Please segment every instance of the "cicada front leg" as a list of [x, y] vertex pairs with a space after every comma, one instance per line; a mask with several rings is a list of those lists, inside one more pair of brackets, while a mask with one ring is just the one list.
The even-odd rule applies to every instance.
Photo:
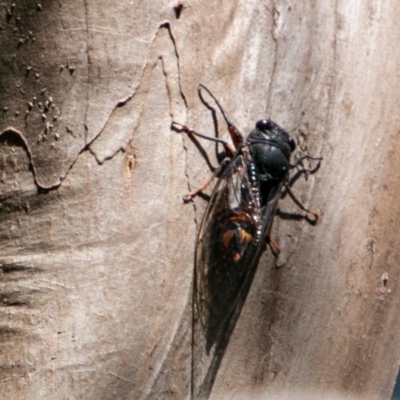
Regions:
[[219, 143], [223, 145], [225, 152], [226, 156], [224, 160], [220, 164], [213, 172], [211, 176], [198, 188], [187, 193], [183, 198], [184, 201], [187, 202], [191, 200], [206, 189], [214, 180], [220, 174], [223, 169], [229, 162], [233, 158], [235, 151], [228, 142], [221, 139], [217, 138], [210, 137], [197, 132], [180, 123], [173, 121], [170, 128], [178, 132], [183, 132], [187, 134], [199, 137]]

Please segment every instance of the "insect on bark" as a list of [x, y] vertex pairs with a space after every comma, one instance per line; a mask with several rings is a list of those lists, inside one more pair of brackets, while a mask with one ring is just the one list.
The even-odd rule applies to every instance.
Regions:
[[217, 142], [223, 146], [226, 156], [211, 178], [200, 188], [187, 194], [184, 200], [190, 200], [212, 182], [213, 178], [218, 178], [212, 193], [199, 230], [196, 247], [193, 292], [192, 383], [191, 393], [192, 399], [208, 399], [224, 353], [250, 288], [261, 255], [267, 242], [275, 255], [279, 252], [279, 248], [270, 238], [271, 229], [278, 202], [284, 188], [297, 205], [316, 221], [318, 217], [316, 213], [305, 208], [296, 198], [288, 185], [289, 171], [301, 165], [304, 159], [315, 160], [317, 164], [313, 171], [317, 170], [322, 159], [305, 155], [299, 158], [292, 164], [290, 158], [296, 146], [295, 142], [285, 130], [269, 119], [259, 120], [246, 139], [230, 121], [220, 103], [205, 86], [200, 85], [199, 92], [204, 89], [215, 102], [224, 117], [234, 148], [227, 142], [218, 138], [203, 135], [177, 122], [171, 123], [174, 130]]

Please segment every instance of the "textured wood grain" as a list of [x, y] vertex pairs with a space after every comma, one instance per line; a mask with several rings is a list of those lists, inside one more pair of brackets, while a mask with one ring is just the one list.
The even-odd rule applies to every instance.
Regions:
[[[174, 119], [212, 136], [215, 132], [211, 111], [198, 99], [197, 86], [202, 82], [217, 96], [231, 118], [243, 132], [248, 132], [259, 118], [270, 117], [291, 132], [304, 152], [325, 157], [321, 169], [307, 180], [299, 179], [293, 189], [305, 205], [319, 212], [321, 218], [316, 226], [292, 219], [276, 218], [273, 238], [279, 242], [282, 256], [276, 261], [268, 249], [260, 263], [255, 281], [217, 374], [211, 398], [294, 398], [298, 393], [309, 398], [344, 394], [364, 399], [389, 399], [397, 372], [400, 346], [399, 264], [399, 147], [400, 59], [398, 22], [400, 7], [394, 0], [381, 4], [357, 1], [298, 4], [285, 1], [191, 1], [115, 2], [103, 1], [37, 3], [26, 0], [1, 9], [0, 188], [0, 320], [0, 398], [34, 399], [189, 399], [191, 360], [191, 289], [195, 235], [207, 202], [199, 198], [191, 204], [182, 204], [182, 194], [200, 184], [211, 174], [208, 164], [193, 142], [168, 128]], [[279, 206], [283, 212], [300, 212], [286, 197]], [[215, 167], [214, 145], [201, 142]], [[219, 135], [226, 135], [220, 116]]]

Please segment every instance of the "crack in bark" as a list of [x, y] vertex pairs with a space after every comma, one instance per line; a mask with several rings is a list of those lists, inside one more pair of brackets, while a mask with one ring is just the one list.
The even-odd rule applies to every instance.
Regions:
[[[170, 38], [173, 45], [176, 58], [176, 63], [178, 74], [178, 79], [179, 93], [184, 103], [185, 109], [188, 107], [186, 97], [183, 92], [181, 84], [181, 79], [179, 57], [179, 53], [177, 48], [176, 41], [173, 35], [171, 27], [169, 22], [164, 22], [166, 23], [161, 24], [159, 28], [163, 28], [167, 29]], [[169, 98], [170, 106], [170, 112], [171, 120], [175, 119], [174, 118], [172, 108], [173, 101], [172, 100], [172, 93], [173, 91], [168, 78], [168, 74], [165, 68], [165, 63], [163, 57], [159, 57], [161, 58], [164, 75], [166, 79], [166, 85]], [[196, 212], [197, 210], [195, 202], [192, 202], [193, 212], [195, 224], [197, 231], [199, 227], [199, 223], [196, 216]], [[182, 145], [184, 149], [185, 153], [185, 166], [188, 162], [188, 150], [182, 136]], [[187, 182], [187, 186], [189, 191], [191, 190], [189, 173], [185, 167], [185, 174]]]
[[32, 170], [33, 178], [36, 186], [41, 187], [37, 180], [37, 176], [35, 166], [33, 162], [32, 155], [30, 148], [22, 132], [12, 127], [6, 127], [0, 134], [0, 143], [7, 140], [7, 138], [10, 138], [15, 146], [22, 147], [26, 153], [28, 158], [29, 166]]
[[279, 45], [277, 30], [278, 21], [280, 14], [275, 3], [273, 6], [273, 12], [272, 17], [273, 21], [272, 25], [271, 36], [275, 44], [274, 56], [274, 60], [272, 69], [271, 73], [270, 82], [268, 93], [267, 108], [267, 116], [270, 117], [272, 113], [272, 92], [271, 88], [274, 78], [276, 74], [277, 68]]
[[176, 57], [178, 74], [178, 82], [181, 96], [183, 100], [186, 107], [187, 109], [187, 101], [185, 96], [182, 90], [181, 84], [180, 73], [180, 68], [179, 55], [175, 39], [172, 33], [172, 30], [169, 22], [167, 22], [159, 26], [161, 27], [159, 28], [164, 27], [168, 30], [169, 36], [174, 47]]
[[87, 67], [87, 72], [88, 82], [89, 84], [86, 89], [85, 110], [84, 114], [85, 132], [85, 141], [87, 141], [88, 133], [87, 124], [87, 120], [89, 104], [89, 91], [91, 80], [91, 59], [89, 51], [89, 14], [87, 0], [84, 0], [85, 24], [86, 22], [86, 45]]
[[[119, 101], [100, 131], [88, 144], [88, 148], [95, 157], [97, 162], [101, 164], [107, 159], [111, 159], [120, 151], [125, 151], [126, 147], [132, 142], [133, 137], [128, 141], [102, 160], [97, 151], [89, 147], [92, 145], [98, 140], [107, 128], [107, 125], [111, 124], [113, 118], [118, 109], [128, 105], [135, 97], [139, 104], [139, 114], [131, 131], [135, 131], [140, 122], [144, 107], [144, 98], [149, 90], [149, 85], [151, 73], [158, 64], [161, 58], [163, 65], [163, 69], [167, 87], [170, 98], [171, 109], [174, 102], [171, 100], [173, 91], [168, 72], [165, 67], [165, 61], [163, 56], [156, 53], [157, 49], [156, 48], [158, 38], [161, 29], [167, 29], [169, 36], [174, 47], [174, 51], [176, 56], [176, 61], [178, 73], [178, 82], [180, 95], [185, 105], [187, 104], [186, 99], [182, 91], [180, 81], [179, 62], [179, 58], [175, 42], [169, 22], [165, 22], [160, 24], [149, 46], [147, 60], [144, 64], [140, 78], [136, 87], [128, 97]], [[143, 101], [141, 98], [143, 95]]]
[[[62, 183], [75, 164], [82, 153], [89, 151], [94, 157], [99, 165], [112, 158], [120, 151], [126, 151], [126, 148], [131, 144], [133, 137], [128, 141], [102, 160], [91, 146], [101, 137], [111, 119], [115, 114], [116, 110], [127, 105], [136, 95], [146, 95], [150, 79], [151, 72], [156, 66], [160, 60], [163, 64], [163, 69], [166, 80], [166, 84], [170, 98], [170, 104], [173, 104], [172, 88], [174, 84], [170, 81], [170, 77], [165, 67], [165, 61], [163, 56], [158, 56], [155, 54], [157, 41], [161, 29], [167, 29], [174, 51], [176, 58], [176, 68], [178, 72], [178, 78], [179, 94], [186, 108], [187, 106], [187, 101], [181, 87], [179, 57], [175, 39], [173, 35], [170, 23], [167, 21], [160, 24], [156, 32], [148, 47], [147, 61], [143, 64], [142, 73], [136, 86], [128, 97], [117, 102], [117, 103], [107, 119], [102, 129], [88, 142], [82, 147], [77, 156], [73, 159], [63, 175], [58, 178], [58, 182], [48, 186], [41, 184], [38, 180], [38, 176], [33, 159], [31, 150], [22, 132], [9, 126], [0, 133], [0, 137], [8, 132], [11, 132], [19, 137], [28, 156], [29, 162], [32, 167], [34, 182], [38, 189], [47, 191], [57, 189]], [[90, 81], [90, 63], [91, 63], [88, 44], [89, 42], [88, 13], [88, 6], [86, 1], [84, 2], [86, 23], [87, 45], [86, 52], [87, 56], [89, 83]], [[143, 110], [144, 105], [141, 103], [141, 108], [136, 122], [133, 127], [132, 131], [134, 132], [139, 124]], [[86, 92], [86, 107], [84, 120], [86, 121], [88, 105], [89, 91]], [[86, 138], [88, 137], [87, 126], [85, 122]], [[170, 111], [171, 117], [173, 112], [171, 107]], [[136, 154], [133, 154], [134, 159]], [[188, 179], [188, 174], [186, 173]]]

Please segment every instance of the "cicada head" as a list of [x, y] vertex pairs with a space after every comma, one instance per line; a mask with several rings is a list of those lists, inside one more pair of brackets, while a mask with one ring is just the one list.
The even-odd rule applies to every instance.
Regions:
[[289, 154], [295, 150], [296, 146], [295, 141], [291, 138], [289, 134], [273, 121], [269, 119], [263, 119], [256, 122], [256, 129], [266, 135], [270, 140], [275, 141], [285, 148], [288, 146]]
[[274, 122], [270, 120], [265, 119], [257, 121], [255, 128], [247, 138], [247, 143], [252, 157], [259, 173], [266, 180], [272, 182], [280, 182], [284, 180], [290, 167], [290, 154], [294, 151], [296, 146], [294, 141], [287, 132]]

